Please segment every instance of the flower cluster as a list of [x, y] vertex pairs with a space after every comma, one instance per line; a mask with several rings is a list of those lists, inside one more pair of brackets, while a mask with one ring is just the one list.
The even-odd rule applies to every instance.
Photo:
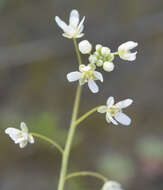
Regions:
[[117, 52], [111, 52], [111, 49], [108, 47], [102, 46], [101, 44], [97, 44], [95, 47], [95, 51], [92, 53], [91, 54], [92, 48], [92, 46], [90, 42], [86, 40], [84, 40], [79, 43], [79, 49], [82, 54], [90, 54], [88, 59], [90, 64], [91, 63], [94, 64], [99, 67], [103, 67], [104, 70], [108, 72], [109, 72], [113, 71], [115, 66], [114, 66], [113, 62], [115, 57], [115, 55], [119, 55], [121, 59], [129, 61], [133, 61], [137, 58], [136, 57], [137, 52], [131, 52], [131, 49], [135, 48], [138, 44], [138, 43], [131, 41], [124, 43], [121, 45], [119, 47]]
[[[124, 60], [131, 61], [135, 61], [137, 52], [131, 52], [132, 49], [136, 47], [138, 43], [131, 41], [121, 44], [116, 52], [111, 52], [111, 48], [103, 46], [99, 44], [95, 45], [95, 50], [92, 54], [92, 45], [89, 41], [85, 40], [84, 40], [80, 42], [78, 46], [79, 50], [82, 54], [89, 54], [88, 60], [88, 64], [87, 66], [83, 65], [82, 64], [78, 71], [69, 73], [67, 76], [69, 82], [73, 82], [74, 81], [79, 80], [80, 85], [82, 85], [88, 82], [88, 85], [90, 89], [93, 93], [95, 93], [99, 92], [99, 89], [94, 80], [99, 80], [103, 83], [103, 78], [101, 73], [95, 71], [96, 67], [103, 67], [104, 71], [110, 72], [114, 70], [115, 66], [113, 62], [114, 60], [115, 55], [119, 55], [120, 58]], [[77, 10], [72, 10], [70, 14], [69, 22], [69, 26], [64, 22], [57, 16], [56, 15], [55, 19], [59, 27], [64, 31], [63, 36], [69, 38], [74, 38], [72, 39], [84, 37], [82, 32], [84, 28], [84, 25], [83, 25], [85, 17], [84, 16], [82, 20], [79, 24], [79, 14]]]
[[93, 54], [89, 56], [89, 60], [92, 64], [92, 62], [98, 66], [99, 67], [103, 67], [104, 70], [108, 72], [110, 72], [114, 70], [114, 66], [113, 62], [114, 58], [114, 54], [112, 53], [111, 52], [110, 48], [106, 47], [101, 46], [103, 45], [97, 44], [96, 46], [96, 50]]

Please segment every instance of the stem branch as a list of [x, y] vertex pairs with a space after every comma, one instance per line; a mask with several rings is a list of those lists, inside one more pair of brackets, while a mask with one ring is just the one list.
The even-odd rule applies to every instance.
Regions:
[[100, 107], [98, 106], [94, 108], [89, 111], [82, 116], [77, 120], [76, 119], [75, 125], [77, 126], [78, 125], [89, 116], [96, 111], [98, 111], [96, 110]]
[[84, 171], [80, 172], [75, 172], [67, 175], [66, 180], [67, 180], [74, 177], [85, 176], [89, 176], [97, 178], [102, 180], [103, 182], [104, 180], [104, 183], [108, 181], [108, 179], [104, 176], [96, 172]]
[[31, 135], [37, 137], [46, 141], [56, 147], [61, 154], [63, 154], [63, 150], [61, 146], [59, 145], [53, 140], [49, 138], [39, 134], [35, 133], [30, 133]]

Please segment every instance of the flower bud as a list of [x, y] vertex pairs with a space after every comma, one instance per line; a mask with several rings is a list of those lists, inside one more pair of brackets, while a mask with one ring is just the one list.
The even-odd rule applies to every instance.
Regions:
[[131, 41], [127, 41], [129, 42], [123, 43], [123, 44], [119, 46], [118, 51], [119, 55], [121, 59], [130, 61], [134, 61], [136, 58], [137, 51], [133, 52], [131, 52], [132, 49], [138, 46], [138, 43]]
[[97, 52], [98, 51], [101, 50], [102, 46], [103, 45], [97, 44], [95, 48]]
[[100, 67], [103, 65], [103, 61], [102, 60], [98, 60], [96, 63], [97, 66]]
[[105, 55], [109, 55], [111, 51], [110, 50], [108, 47], [102, 47], [101, 52], [101, 54], [105, 56]]
[[98, 60], [97, 59], [95, 55], [90, 55], [89, 57], [89, 61], [90, 63], [94, 63]]
[[108, 72], [109, 72], [113, 71], [115, 66], [114, 65], [112, 62], [106, 62], [108, 61], [104, 62], [103, 67], [104, 70]]
[[85, 40], [84, 40], [80, 42], [79, 45], [79, 49], [82, 54], [89, 54], [91, 52], [92, 48], [92, 46], [89, 41]]
[[109, 181], [107, 182], [103, 185], [102, 190], [123, 190], [121, 186], [118, 182], [113, 181]]

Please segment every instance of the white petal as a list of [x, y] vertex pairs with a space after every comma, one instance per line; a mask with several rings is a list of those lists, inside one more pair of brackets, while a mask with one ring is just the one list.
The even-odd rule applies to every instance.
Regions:
[[[81, 33], [84, 29], [84, 25], [83, 24], [79, 27], [78, 28], [78, 33]], [[82, 34], [84, 35], [83, 32]]]
[[69, 39], [72, 39], [72, 36], [67, 33], [64, 33], [61, 35]]
[[94, 71], [94, 76], [99, 80], [102, 82], [103, 82], [103, 77], [101, 73], [96, 71]]
[[101, 113], [105, 113], [107, 111], [107, 107], [104, 105], [102, 106], [100, 106], [97, 110], [97, 112]]
[[118, 125], [118, 122], [117, 124], [116, 120], [113, 119], [113, 116], [112, 118], [108, 112], [106, 114], [107, 123], [109, 121], [113, 123], [114, 125]]
[[21, 122], [20, 126], [21, 130], [25, 133], [28, 133], [28, 129], [27, 125], [23, 122]]
[[109, 118], [107, 112], [105, 116], [107, 123], [111, 123], [110, 119]]
[[121, 112], [120, 112], [116, 114], [115, 117], [116, 120], [123, 125], [126, 125], [127, 126], [131, 124], [131, 119], [125, 114]]
[[131, 99], [126, 99], [124, 100], [119, 102], [115, 104], [118, 108], [122, 109], [127, 107], [131, 105], [133, 102], [133, 100]]
[[12, 134], [16, 134], [20, 133], [20, 130], [15, 128], [7, 128], [5, 131], [5, 133], [9, 135]]
[[127, 41], [129, 42], [124, 43], [121, 45], [120, 45], [118, 49], [120, 50], [124, 50], [127, 51], [125, 50], [130, 50], [138, 46], [138, 43], [131, 41]]
[[77, 71], [73, 72], [67, 74], [67, 78], [69, 82], [73, 82], [79, 80], [81, 77], [81, 73]]
[[81, 34], [77, 34], [75, 38], [80, 38], [84, 36], [84, 33], [79, 33]]
[[122, 59], [130, 61], [134, 61], [136, 58], [136, 56], [137, 52], [132, 53], [124, 54], [122, 58], [121, 56]]
[[69, 30], [69, 29], [68, 25], [57, 16], [56, 15], [55, 20], [58, 25], [64, 32], [68, 32]]
[[107, 182], [103, 185], [102, 190], [123, 190], [121, 186], [118, 182], [114, 181], [109, 181]]
[[5, 133], [9, 135], [12, 140], [14, 141], [18, 139], [17, 136], [20, 132], [21, 134], [21, 131], [15, 128], [7, 128], [5, 131]]
[[84, 23], [85, 18], [84, 16], [80, 23], [78, 27], [78, 29], [81, 33], [83, 31], [84, 27], [83, 23]]
[[21, 137], [22, 138], [18, 138], [15, 140], [15, 144], [17, 144], [27, 140], [27, 138]]
[[99, 87], [97, 85], [94, 80], [90, 79], [88, 81], [88, 86], [90, 90], [94, 93], [97, 93], [99, 91]]
[[70, 14], [69, 20], [69, 24], [74, 27], [78, 27], [77, 26], [79, 22], [79, 12], [76, 10], [72, 10]]
[[19, 147], [22, 148], [24, 148], [27, 144], [29, 142], [25, 141], [21, 141], [23, 142], [19, 143]]
[[34, 142], [34, 137], [30, 134], [29, 133], [28, 138], [29, 143], [33, 144]]
[[114, 96], [113, 98], [112, 96], [108, 98], [107, 103], [106, 103], [108, 108], [114, 105]]

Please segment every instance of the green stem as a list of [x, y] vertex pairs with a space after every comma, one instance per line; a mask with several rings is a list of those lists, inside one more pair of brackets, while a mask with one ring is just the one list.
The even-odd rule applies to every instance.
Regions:
[[76, 52], [78, 60], [79, 65], [83, 64], [82, 63], [79, 50], [78, 47], [78, 46], [77, 42], [75, 38], [73, 38], [73, 40]]
[[[76, 90], [76, 95], [73, 110], [72, 117], [68, 134], [64, 150], [62, 157], [62, 161], [60, 174], [58, 186], [58, 190], [63, 190], [64, 188], [65, 180], [67, 173], [68, 164], [70, 151], [71, 151], [71, 147], [75, 131], [75, 124], [77, 117], [80, 102], [81, 90], [82, 90], [80, 84], [78, 84], [77, 91]], [[81, 59], [80, 54], [76, 40], [77, 39], [73, 39], [74, 44], [78, 60], [79, 65], [83, 64]]]
[[61, 146], [56, 143], [56, 142], [49, 138], [39, 134], [35, 133], [30, 133], [31, 135], [37, 137], [46, 141], [54, 146], [58, 149], [58, 152], [59, 150], [61, 154], [63, 154], [63, 150]]
[[111, 53], [114, 55], [119, 55], [119, 52], [113, 52], [115, 53]]
[[86, 113], [78, 119], [75, 123], [76, 127], [78, 125], [89, 116], [96, 111], [98, 111], [96, 110], [100, 107], [98, 106], [94, 108], [93, 109]]
[[108, 179], [102, 175], [96, 172], [84, 171], [80, 172], [78, 172], [72, 173], [68, 175], [67, 174], [66, 180], [67, 180], [74, 177], [85, 176], [91, 176], [102, 180], [103, 182], [104, 180], [104, 183], [108, 181]]
[[79, 105], [81, 92], [81, 87], [82, 86], [78, 85], [76, 95], [73, 111], [72, 118], [69, 130], [67, 139], [63, 155], [62, 160], [62, 164], [61, 168], [60, 177], [59, 181], [58, 190], [63, 190], [64, 188], [65, 181], [65, 177], [67, 173], [67, 171], [69, 156], [70, 152], [73, 139], [75, 131], [75, 122], [77, 117]]

